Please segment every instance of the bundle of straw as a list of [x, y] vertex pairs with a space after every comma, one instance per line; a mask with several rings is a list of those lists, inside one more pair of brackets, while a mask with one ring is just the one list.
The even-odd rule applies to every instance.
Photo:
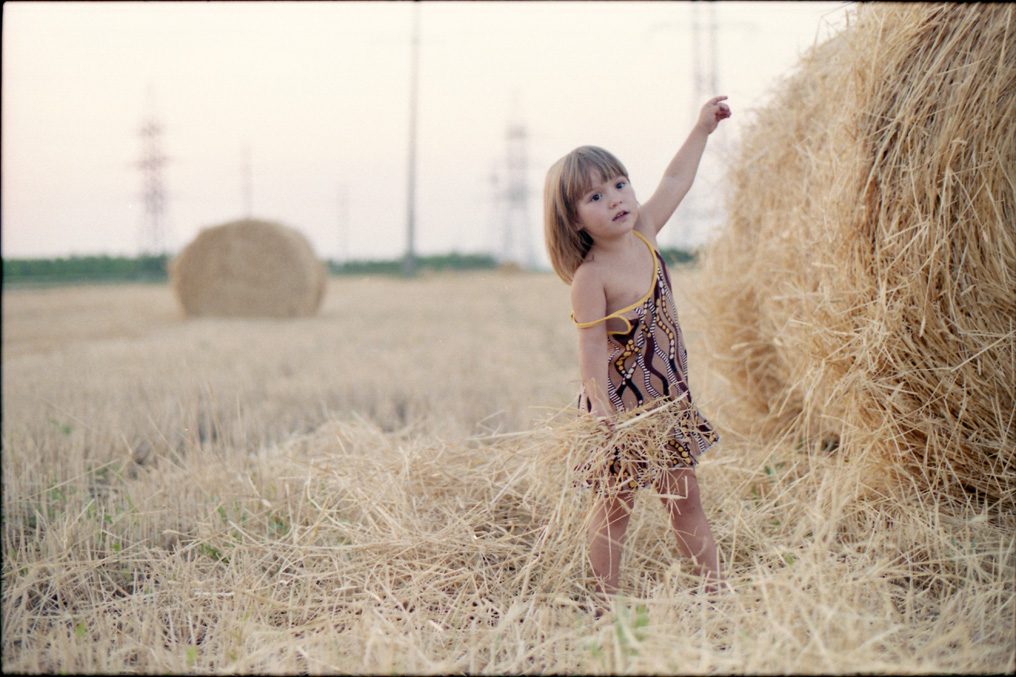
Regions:
[[559, 479], [560, 483], [583, 487], [594, 488], [599, 496], [611, 496], [631, 490], [627, 483], [614, 483], [609, 467], [618, 463], [623, 474], [644, 487], [656, 484], [663, 474], [675, 466], [674, 453], [667, 444], [680, 429], [689, 429], [698, 424], [696, 409], [689, 407], [684, 398], [659, 402], [653, 402], [633, 410], [617, 414], [612, 428], [588, 415], [578, 415], [578, 410], [572, 411], [573, 421], [561, 425], [556, 434], [568, 442], [555, 448], [568, 454], [555, 459], [552, 453], [546, 457], [560, 468], [567, 468], [567, 474]]
[[860, 7], [843, 32], [812, 50], [754, 119], [729, 177], [728, 224], [707, 252], [706, 302], [711, 350], [744, 406], [729, 424], [746, 432], [800, 436], [802, 449], [838, 448], [846, 461], [868, 465], [869, 485], [878, 490], [902, 486], [989, 497], [1008, 509], [1016, 507], [1016, 50], [1016, 8], [1008, 5], [878, 5]]
[[312, 315], [317, 312], [323, 298], [327, 277], [324, 266], [316, 257], [308, 241], [299, 231], [276, 223], [257, 220], [242, 220], [204, 229], [170, 264], [170, 279], [177, 298], [188, 316], [255, 317], [291, 317]]

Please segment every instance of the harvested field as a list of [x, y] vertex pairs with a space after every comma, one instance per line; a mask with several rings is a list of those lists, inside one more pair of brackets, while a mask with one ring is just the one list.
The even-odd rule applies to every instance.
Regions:
[[658, 502], [647, 492], [637, 502], [622, 569], [623, 598], [615, 615], [595, 621], [585, 612], [584, 491], [570, 488], [570, 468], [592, 435], [566, 411], [578, 389], [574, 331], [568, 320], [568, 289], [551, 275], [448, 274], [407, 281], [384, 278], [332, 279], [318, 315], [287, 320], [204, 318], [183, 320], [168, 285], [3, 291], [3, 671], [8, 672], [448, 672], [696, 673], [993, 672], [1014, 670], [1015, 516], [941, 494], [861, 499], [859, 470], [829, 456], [799, 454], [798, 440], [736, 433], [728, 422], [738, 409], [727, 384], [703, 358], [703, 313], [694, 300], [702, 273], [675, 270], [675, 291], [689, 348], [696, 399], [724, 437], [699, 468], [703, 500], [738, 595], [708, 602], [678, 557]]

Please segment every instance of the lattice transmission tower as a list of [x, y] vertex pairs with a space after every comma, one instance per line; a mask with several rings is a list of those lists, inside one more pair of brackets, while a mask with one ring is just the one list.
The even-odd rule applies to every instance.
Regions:
[[529, 212], [528, 158], [527, 153], [528, 133], [524, 124], [515, 121], [508, 124], [506, 136], [506, 185], [503, 193], [504, 205], [504, 218], [502, 228], [502, 242], [499, 260], [503, 263], [513, 263], [530, 269], [536, 264], [531, 234], [531, 226]]
[[692, 3], [692, 53], [694, 81], [694, 95], [692, 99], [693, 120], [697, 118], [699, 108], [707, 99], [720, 93], [717, 89], [717, 20], [715, 4], [711, 2], [705, 3], [697, 0]]
[[[692, 39], [693, 92], [690, 112], [693, 123], [697, 120], [702, 105], [712, 97], [723, 93], [718, 90], [717, 42], [718, 38], [716, 8], [715, 3], [696, 0], [691, 3], [692, 19], [691, 23]], [[689, 247], [697, 245], [702, 233], [719, 218], [716, 201], [712, 197], [713, 191], [707, 189], [714, 180], [716, 155], [721, 139], [714, 139], [710, 141], [712, 151], [704, 156], [696, 181], [699, 189], [690, 191], [684, 204], [680, 230], [675, 233], [679, 238], [678, 246]]]
[[149, 109], [142, 124], [140, 131], [142, 142], [142, 157], [138, 164], [143, 173], [143, 191], [144, 213], [142, 224], [140, 228], [138, 248], [140, 255], [160, 256], [167, 253], [169, 236], [166, 214], [166, 195], [163, 179], [163, 168], [168, 160], [162, 150], [162, 126], [154, 111], [153, 96], [149, 91]]

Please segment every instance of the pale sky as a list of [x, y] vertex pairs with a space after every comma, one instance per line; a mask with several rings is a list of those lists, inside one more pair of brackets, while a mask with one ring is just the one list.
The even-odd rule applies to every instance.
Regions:
[[[302, 231], [322, 258], [393, 258], [406, 249], [411, 40], [414, 10], [420, 21], [416, 178], [416, 247], [418, 254], [502, 251], [504, 224], [512, 215], [538, 263], [545, 263], [541, 224], [542, 182], [548, 165], [578, 145], [595, 144], [611, 150], [626, 164], [638, 197], [648, 197], [709, 94], [695, 101], [694, 18], [699, 15], [702, 64], [709, 67], [708, 23], [715, 16], [717, 94], [726, 94], [734, 114], [712, 137], [692, 192], [660, 237], [663, 246], [693, 246], [707, 240], [723, 219], [719, 208], [723, 163], [730, 158], [744, 125], [808, 48], [841, 30], [850, 5], [836, 2], [726, 2], [696, 6], [685, 2], [434, 2], [412, 3], [253, 2], [38, 3], [13, 1], [3, 4], [0, 248], [5, 258], [137, 253], [145, 221], [141, 127], [147, 114], [163, 124], [165, 219], [169, 251], [181, 249], [202, 228], [247, 216], [247, 185], [253, 216], [277, 221]], [[506, 129], [513, 122], [525, 126], [528, 200], [523, 213], [497, 197], [508, 181]]]

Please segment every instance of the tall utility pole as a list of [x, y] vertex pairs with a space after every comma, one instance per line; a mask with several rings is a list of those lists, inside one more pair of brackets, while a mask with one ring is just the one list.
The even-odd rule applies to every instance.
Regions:
[[413, 28], [411, 48], [409, 143], [407, 197], [407, 241], [405, 257], [403, 263], [403, 271], [405, 275], [410, 276], [414, 275], [416, 271], [415, 240], [415, 197], [416, 163], [417, 112], [418, 104], [419, 16], [419, 1], [413, 3]]
[[243, 210], [244, 216], [248, 219], [252, 219], [253, 209], [253, 196], [252, 177], [251, 150], [249, 144], [244, 146], [242, 154], [241, 173], [242, 188]]
[[154, 112], [154, 93], [150, 87], [148, 94], [148, 109], [140, 130], [142, 142], [142, 158], [138, 164], [143, 174], [143, 198], [145, 211], [142, 225], [140, 229], [138, 245], [139, 255], [159, 256], [167, 253], [167, 242], [168, 236], [165, 215], [166, 199], [163, 181], [163, 167], [168, 160], [162, 151], [161, 141], [162, 127]]
[[349, 222], [348, 215], [349, 211], [348, 206], [348, 186], [345, 184], [340, 184], [338, 190], [338, 263], [345, 263], [349, 261], [350, 257], [348, 241]]

